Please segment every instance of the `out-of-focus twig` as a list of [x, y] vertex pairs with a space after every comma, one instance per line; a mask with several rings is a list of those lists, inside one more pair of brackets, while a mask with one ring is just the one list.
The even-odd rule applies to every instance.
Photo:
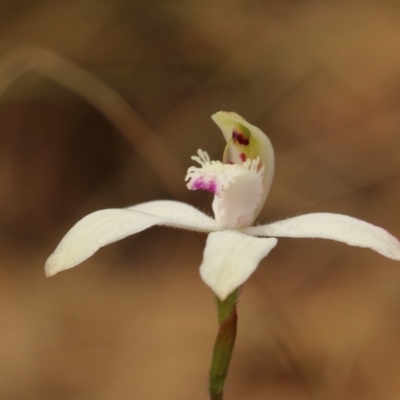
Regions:
[[271, 320], [270, 324], [271, 328], [270, 332], [275, 341], [277, 347], [288, 363], [292, 373], [302, 381], [305, 389], [310, 398], [314, 400], [333, 400], [337, 399], [335, 391], [327, 382], [323, 372], [308, 363], [308, 349], [300, 333], [285, 307], [274, 294], [272, 290], [263, 281], [258, 281], [256, 287], [262, 290], [263, 297], [267, 299], [262, 305], [267, 309], [262, 312], [267, 311]]
[[79, 95], [103, 114], [114, 124], [135, 149], [152, 167], [172, 197], [181, 197], [184, 187], [182, 183], [185, 171], [167, 147], [138, 115], [134, 111], [127, 101], [112, 89], [92, 74], [65, 58], [51, 51], [36, 46], [22, 46], [8, 53], [0, 59], [0, 97], [9, 86], [26, 72], [32, 70], [64, 86]]

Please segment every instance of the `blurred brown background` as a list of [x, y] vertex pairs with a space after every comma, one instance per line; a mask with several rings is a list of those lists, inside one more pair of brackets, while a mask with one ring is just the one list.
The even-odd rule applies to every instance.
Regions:
[[[207, 399], [207, 374], [217, 325], [212, 293], [197, 276], [206, 236], [157, 227], [104, 249], [84, 264], [46, 281], [42, 270], [44, 262], [68, 228], [82, 216], [97, 209], [126, 206], [147, 200], [167, 198], [186, 201], [210, 212], [210, 195], [186, 190], [183, 178], [191, 157], [200, 146], [218, 159], [225, 143], [209, 115], [219, 110], [236, 111], [268, 134], [276, 151], [276, 179], [259, 221], [267, 221], [302, 213], [324, 211], [348, 214], [382, 226], [400, 238], [400, 2], [392, 1], [154, 0], [142, 1], [126, 0], [4, 1], [0, 1], [0, 134], [0, 400], [150, 400]], [[369, 251], [322, 240], [283, 239], [247, 283], [240, 301], [238, 338], [226, 395], [226, 400], [363, 399], [400, 399], [400, 264]], [[45, 48], [82, 67], [110, 87], [101, 91], [75, 67], [27, 45]], [[133, 108], [128, 112], [123, 97]]]

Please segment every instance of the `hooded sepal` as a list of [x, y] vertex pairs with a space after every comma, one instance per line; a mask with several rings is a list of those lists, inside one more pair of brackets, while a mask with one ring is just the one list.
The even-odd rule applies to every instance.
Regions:
[[259, 214], [264, 204], [270, 189], [272, 183], [274, 172], [274, 153], [272, 145], [267, 136], [257, 127], [249, 123], [236, 113], [219, 111], [212, 116], [213, 121], [218, 125], [222, 132], [227, 143], [223, 157], [223, 162], [230, 164], [241, 164], [249, 159], [254, 160], [260, 158], [259, 168], [264, 167], [263, 186], [263, 192], [260, 204], [257, 208], [255, 213], [255, 217]]

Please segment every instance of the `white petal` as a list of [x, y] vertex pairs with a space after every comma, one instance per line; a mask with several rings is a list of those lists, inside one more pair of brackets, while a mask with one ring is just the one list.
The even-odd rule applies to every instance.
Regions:
[[159, 217], [168, 219], [180, 223], [181, 227], [203, 232], [208, 232], [218, 230], [218, 225], [216, 221], [194, 207], [188, 204], [176, 201], [166, 200], [157, 200], [144, 203], [141, 203], [127, 208], [127, 210], [131, 210], [143, 212]]
[[211, 287], [212, 289], [221, 300], [225, 300], [228, 295], [245, 282], [257, 267], [262, 258], [264, 258], [277, 243], [277, 239], [273, 238], [264, 239], [252, 237], [236, 231], [227, 230], [220, 232], [212, 232], [208, 237], [202, 263], [200, 267], [200, 274], [205, 283]]
[[216, 229], [216, 221], [183, 203], [173, 202], [152, 202], [139, 205], [135, 207], [149, 211], [153, 211], [155, 215], [136, 210], [120, 209], [111, 209], [101, 210], [88, 215], [79, 221], [63, 238], [56, 249], [46, 262], [45, 269], [46, 276], [51, 276], [61, 271], [74, 267], [91, 256], [101, 247], [119, 240], [155, 225], [162, 225], [208, 232]]
[[[227, 229], [233, 229], [251, 225], [254, 220], [255, 211], [260, 203], [263, 190], [262, 186], [262, 177], [254, 170], [249, 171], [245, 170], [243, 173], [235, 177], [234, 183], [230, 184], [228, 188], [220, 192], [220, 194], [215, 196], [212, 205], [215, 218], [219, 225]], [[225, 165], [225, 167], [241, 167], [237, 165]]]
[[381, 228], [361, 220], [341, 214], [321, 213], [315, 213], [311, 214], [307, 214], [266, 225], [247, 228], [243, 231], [250, 235], [263, 236], [309, 238], [319, 238], [330, 239], [346, 243], [350, 245], [369, 248], [391, 259], [400, 260], [400, 242], [385, 230]]
[[215, 195], [212, 207], [218, 225], [223, 229], [234, 229], [252, 225], [254, 218], [255, 211], [260, 204], [263, 193], [263, 178], [264, 166], [259, 169], [259, 157], [254, 160], [249, 159], [241, 164], [224, 164], [219, 161], [210, 161], [209, 157], [207, 153], [199, 149], [198, 156], [191, 157], [201, 165], [200, 167], [193, 166], [189, 168], [185, 179], [188, 180], [187, 187], [191, 190], [206, 190], [211, 192]]

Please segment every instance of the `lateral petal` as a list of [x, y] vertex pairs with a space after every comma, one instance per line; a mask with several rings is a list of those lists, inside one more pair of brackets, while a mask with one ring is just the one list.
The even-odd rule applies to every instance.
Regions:
[[218, 230], [218, 225], [214, 218], [208, 216], [194, 207], [188, 204], [176, 201], [168, 200], [157, 200], [153, 201], [142, 203], [126, 208], [128, 210], [138, 211], [147, 213], [157, 217], [166, 218], [182, 225], [180, 227], [203, 232], [208, 232]]
[[319, 238], [330, 239], [346, 243], [353, 246], [369, 248], [389, 258], [396, 260], [400, 260], [400, 241], [390, 234], [384, 229], [366, 222], [346, 215], [327, 213], [311, 213], [265, 225], [247, 228], [242, 231], [250, 235], [261, 236], [285, 237], [308, 238]]
[[109, 209], [97, 211], [86, 216], [75, 224], [64, 237], [48, 259], [45, 265], [45, 276], [51, 276], [59, 272], [76, 266], [94, 254], [99, 248], [156, 225], [161, 225], [199, 231], [208, 232], [216, 229], [216, 221], [184, 203], [172, 202], [165, 202], [175, 204], [160, 204], [161, 202], [142, 203], [136, 207], [149, 211], [153, 210], [155, 214], [131, 209]]
[[273, 238], [257, 238], [249, 236], [237, 231], [226, 230], [228, 231], [213, 232], [209, 234], [204, 252], [203, 261], [200, 267], [200, 274], [203, 280], [215, 293], [221, 300], [225, 300], [227, 296], [245, 282], [257, 267], [259, 263], [272, 249], [277, 244], [277, 239]]

